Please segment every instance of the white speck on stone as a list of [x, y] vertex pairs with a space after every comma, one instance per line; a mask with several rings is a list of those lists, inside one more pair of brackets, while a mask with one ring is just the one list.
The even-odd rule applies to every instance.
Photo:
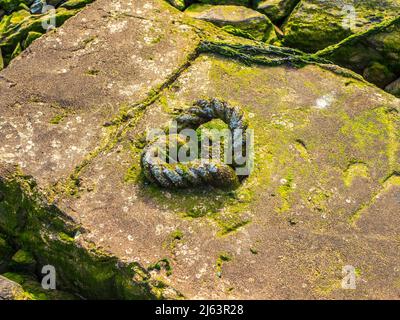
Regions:
[[315, 107], [318, 109], [325, 109], [331, 106], [334, 100], [334, 99], [333, 95], [329, 94], [327, 94], [317, 99], [316, 102]]
[[162, 232], [164, 228], [163, 225], [159, 224], [156, 226], [156, 235], [160, 235]]
[[191, 30], [192, 28], [190, 26], [183, 24], [179, 26], [178, 29], [183, 32], [187, 32]]
[[134, 95], [137, 91], [141, 89], [141, 85], [129, 85], [125, 87], [120, 89], [119, 91], [120, 95], [129, 96], [129, 97]]
[[51, 147], [55, 148], [59, 148], [61, 146], [61, 142], [58, 140], [52, 140], [51, 143]]
[[122, 21], [114, 23], [109, 23], [107, 27], [108, 27], [110, 34], [117, 33], [124, 31], [127, 27], [127, 21], [125, 20], [123, 21]]

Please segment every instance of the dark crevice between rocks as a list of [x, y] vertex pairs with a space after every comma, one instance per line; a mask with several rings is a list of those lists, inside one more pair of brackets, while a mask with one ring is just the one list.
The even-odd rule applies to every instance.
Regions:
[[[148, 271], [136, 263], [125, 263], [91, 243], [83, 239], [85, 230], [67, 216], [54, 205], [49, 205], [40, 194], [32, 178], [22, 175], [17, 169], [0, 167], [0, 271], [3, 276], [21, 285], [25, 292], [22, 298], [27, 299], [139, 299], [178, 298], [182, 297], [179, 293], [158, 280], [153, 280]], [[53, 265], [56, 271], [57, 290], [44, 290], [40, 283], [42, 277], [41, 270], [44, 265]], [[163, 293], [167, 287], [169, 296]]]

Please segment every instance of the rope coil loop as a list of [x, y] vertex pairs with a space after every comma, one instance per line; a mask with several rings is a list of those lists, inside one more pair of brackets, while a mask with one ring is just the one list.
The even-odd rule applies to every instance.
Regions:
[[246, 132], [248, 125], [243, 113], [239, 108], [230, 106], [225, 102], [215, 99], [210, 100], [199, 100], [195, 104], [182, 114], [175, 118], [176, 124], [176, 133], [172, 133], [170, 129], [165, 129], [163, 134], [157, 136], [147, 144], [143, 151], [141, 159], [141, 164], [145, 177], [150, 181], [162, 187], [169, 188], [185, 188], [206, 185], [210, 185], [222, 188], [233, 188], [239, 186], [240, 180], [235, 171], [236, 166], [235, 162], [229, 165], [218, 159], [200, 158], [185, 162], [178, 162], [178, 160], [170, 157], [173, 148], [180, 148], [187, 145], [187, 136], [180, 133], [185, 129], [196, 129], [200, 126], [214, 119], [219, 119], [226, 123], [232, 136], [233, 145], [232, 148], [238, 148], [243, 153], [246, 149]]

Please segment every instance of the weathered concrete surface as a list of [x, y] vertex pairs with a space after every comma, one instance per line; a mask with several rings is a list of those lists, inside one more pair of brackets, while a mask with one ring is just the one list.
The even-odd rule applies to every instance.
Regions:
[[[376, 88], [354, 79], [338, 75], [314, 65], [298, 69], [290, 67], [245, 66], [237, 61], [211, 55], [201, 55], [163, 91], [159, 99], [143, 108], [133, 107], [182, 66], [199, 41], [201, 26], [192, 27], [180, 21], [178, 11], [167, 11], [162, 1], [98, 1], [69, 21], [58, 31], [38, 41], [25, 53], [0, 74], [1, 78], [0, 161], [19, 165], [24, 173], [32, 175], [48, 199], [87, 230], [82, 237], [106, 249], [124, 261], [135, 261], [146, 268], [166, 258], [173, 270], [152, 271], [154, 277], [162, 280], [189, 298], [305, 298], [309, 299], [356, 298], [400, 298], [399, 233], [400, 191], [399, 100]], [[199, 98], [221, 98], [244, 109], [255, 132], [256, 163], [254, 172], [235, 193], [227, 193], [211, 189], [181, 191], [161, 190], [145, 183], [141, 177], [139, 161], [144, 130], [162, 125], [176, 112]], [[357, 290], [341, 289], [342, 269], [346, 265], [355, 266], [357, 273]], [[120, 107], [128, 103], [131, 117], [127, 118]], [[169, 35], [156, 41], [160, 33]]]

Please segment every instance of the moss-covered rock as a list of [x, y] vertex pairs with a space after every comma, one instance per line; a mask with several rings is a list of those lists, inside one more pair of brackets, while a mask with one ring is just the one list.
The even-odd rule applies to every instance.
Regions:
[[338, 1], [308, 0], [302, 0], [294, 10], [287, 21], [284, 25], [283, 30], [286, 36], [283, 42], [284, 46], [294, 47], [302, 50], [306, 52], [315, 52], [338, 42], [355, 33], [362, 32], [383, 21], [393, 18], [398, 17], [400, 13], [400, 0], [388, 0], [386, 1], [374, 0], [367, 1], [359, 0], [351, 2], [355, 7], [349, 6], [346, 2]]
[[4, 63], [2, 55], [1, 48], [0, 49], [0, 72], [4, 67]]
[[21, 285], [5, 277], [0, 275], [0, 300], [31, 300], [28, 294], [26, 294]]
[[214, 6], [210, 5], [194, 4], [184, 11], [188, 14], [188, 15], [197, 19], [208, 21], [216, 25], [233, 34], [256, 40], [259, 40], [269, 42], [273, 42], [277, 39], [274, 27], [271, 21], [264, 15], [254, 10], [241, 6], [223, 5]]
[[[46, 32], [45, 26], [48, 24], [51, 12], [40, 14], [32, 14], [28, 6], [34, 1], [26, 0], [3, 0], [3, 4], [7, 10], [2, 10], [8, 15], [4, 15], [0, 21], [0, 48], [2, 55], [0, 59], [0, 70], [25, 49], [36, 39], [42, 34]], [[92, 0], [70, 0], [66, 2], [59, 0], [51, 0], [46, 3], [57, 7], [55, 18], [57, 28], [67, 20], [78, 12], [86, 5], [94, 1]], [[0, 12], [2, 7], [0, 1]]]
[[11, 256], [13, 251], [11, 247], [4, 237], [0, 234], [0, 273], [5, 271], [7, 267]]
[[[0, 27], [0, 47], [2, 50], [5, 66], [22, 51], [20, 47], [22, 42], [27, 38], [30, 32], [42, 33], [46, 31], [43, 28], [44, 23], [47, 23], [49, 19], [49, 14], [35, 15], [31, 15], [25, 10], [20, 10], [22, 11], [15, 12], [8, 17], [4, 17], [5, 22]], [[56, 11], [55, 19], [57, 27], [61, 25], [69, 18], [76, 14], [80, 10], [68, 10], [64, 8], [58, 8]]]
[[[21, 58], [2, 72], [0, 108], [2, 120], [0, 161], [21, 166], [26, 175], [12, 176], [0, 170], [0, 190], [7, 198], [0, 202], [0, 224], [17, 245], [33, 253], [40, 264], [55, 264], [58, 279], [84, 296], [92, 298], [113, 298], [150, 297], [139, 290], [140, 285], [153, 287], [148, 276], [154, 274], [193, 299], [243, 299], [282, 298], [303, 299], [394, 298], [398, 296], [398, 275], [393, 273], [399, 262], [398, 237], [399, 233], [398, 215], [399, 129], [398, 100], [358, 79], [347, 70], [313, 61], [310, 56], [285, 48], [278, 48], [233, 37], [202, 21], [186, 18], [161, 1], [151, 1], [152, 7], [145, 9], [146, 1], [119, 0], [121, 8], [110, 5], [108, 0], [99, 0], [61, 31], [46, 34], [46, 40], [31, 46], [31, 54]], [[145, 131], [158, 127], [198, 99], [210, 99], [214, 97], [228, 101], [244, 111], [255, 134], [254, 170], [237, 189], [227, 191], [210, 188], [177, 192], [147, 184], [141, 177], [140, 157]], [[342, 267], [350, 264], [363, 272], [356, 290], [341, 290]], [[110, 34], [105, 25], [127, 21], [123, 32]], [[181, 230], [173, 250], [162, 244], [171, 240], [171, 231]], [[135, 7], [145, 20], [127, 17], [125, 9]], [[70, 111], [65, 120], [56, 125], [49, 123], [65, 110]], [[84, 73], [95, 68], [101, 72], [95, 77], [89, 77]], [[129, 266], [145, 268], [132, 272], [124, 261], [136, 261]], [[100, 245], [110, 250], [111, 254], [101, 256]], [[82, 42], [98, 37], [85, 50]], [[83, 18], [90, 22], [91, 29], [81, 27]], [[19, 146], [32, 146], [31, 152], [21, 152]], [[157, 42], [151, 41], [162, 33], [169, 36]], [[129, 97], [119, 90], [132, 87]], [[73, 72], [58, 73], [71, 65]], [[70, 153], [71, 147], [79, 149], [79, 153]], [[111, 82], [116, 90], [106, 89]], [[52, 141], [59, 141], [57, 149]]]
[[184, 0], [167, 0], [167, 2], [171, 4], [173, 6], [179, 10], [183, 11], [185, 8], [186, 7], [185, 2]]
[[[42, 287], [38, 279], [34, 276], [29, 275], [22, 273], [7, 272], [0, 276], [0, 280], [9, 284], [11, 282], [13, 287], [18, 289], [18, 294], [7, 298], [10, 300], [73, 300], [78, 299], [74, 295], [63, 291], [57, 290], [47, 290]], [[0, 292], [0, 298], [1, 296], [1, 290]]]
[[271, 20], [275, 22], [283, 19], [287, 17], [291, 12], [299, 1], [300, 0], [254, 0], [253, 3], [254, 8], [263, 13], [267, 15]]
[[332, 61], [337, 64], [353, 70], [362, 75], [369, 81], [382, 88], [384, 88], [400, 76], [400, 18], [399, 17], [383, 22], [366, 31], [354, 35], [337, 44], [320, 51], [316, 55]]
[[199, 0], [197, 1], [204, 4], [221, 5], [234, 5], [249, 6], [249, 0]]
[[386, 86], [385, 90], [390, 93], [398, 97], [400, 97], [400, 78], [399, 78], [387, 86]]
[[395, 74], [388, 69], [388, 67], [378, 62], [374, 62], [364, 70], [363, 75], [366, 80], [377, 85], [378, 86], [383, 88], [385, 87], [392, 82], [396, 78]]
[[82, 8], [88, 4], [92, 3], [95, 0], [68, 0], [59, 6], [68, 9], [78, 9]]
[[31, 265], [37, 263], [32, 255], [32, 254], [24, 250], [20, 249], [13, 255], [12, 260], [15, 263], [22, 265]]
[[30, 273], [34, 274], [36, 266], [36, 261], [32, 254], [30, 252], [20, 249], [12, 256], [10, 264], [10, 268], [13, 270], [17, 271], [21, 271]]
[[10, 13], [18, 9], [19, 8], [21, 8], [21, 5], [26, 7], [28, 6], [29, 7], [33, 2], [33, 0], [0, 0], [0, 9], [3, 9], [5, 12]]
[[42, 35], [43, 34], [39, 32], [31, 31], [32, 32], [28, 32], [28, 34], [26, 38], [23, 43], [23, 49], [25, 49], [35, 40], [41, 37]]
[[[117, 298], [122, 299], [146, 299], [155, 298], [163, 294], [162, 288], [168, 288], [162, 283], [150, 284], [150, 275], [136, 263], [123, 263], [107, 253], [99, 249], [91, 243], [81, 242], [74, 237], [78, 232], [79, 226], [71, 224], [55, 207], [44, 205], [43, 200], [38, 198], [34, 190], [35, 183], [28, 178], [19, 176], [16, 172], [16, 176], [5, 179], [0, 177], [0, 193], [6, 195], [5, 200], [0, 202], [0, 228], [9, 237], [13, 239], [13, 243], [24, 249], [17, 252], [13, 258], [14, 267], [11, 269], [21, 273], [6, 273], [5, 276], [20, 284], [24, 287], [30, 287], [33, 274], [30, 270], [15, 268], [16, 265], [21, 266], [27, 263], [33, 263], [32, 253], [35, 257], [38, 266], [51, 265], [55, 267], [57, 278], [57, 285], [69, 292], [78, 292], [85, 297], [95, 299]], [[160, 284], [164, 287], [159, 289]]]

